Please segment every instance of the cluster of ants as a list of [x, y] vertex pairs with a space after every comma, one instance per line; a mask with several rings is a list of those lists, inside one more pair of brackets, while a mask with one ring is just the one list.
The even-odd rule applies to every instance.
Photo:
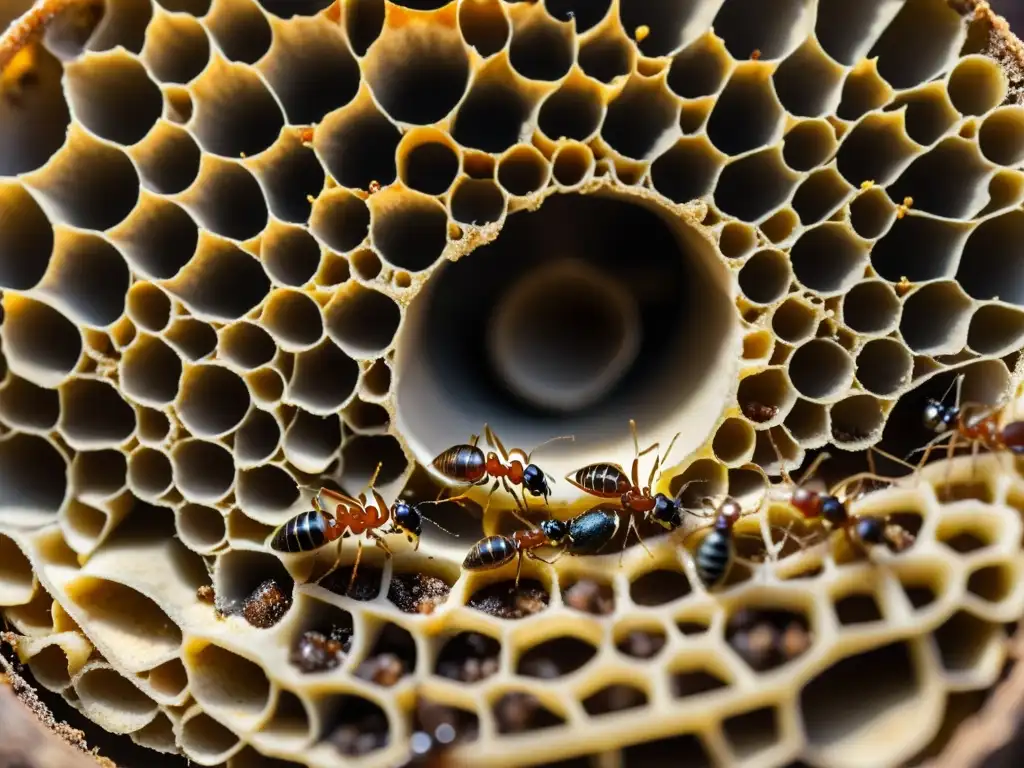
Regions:
[[[711, 520], [710, 529], [693, 553], [697, 575], [708, 590], [724, 583], [736, 558], [734, 527], [743, 514], [740, 503], [727, 495], [717, 506], [707, 497], [702, 502], [715, 510], [696, 512], [684, 506], [682, 496], [689, 482], [673, 497], [652, 491], [658, 471], [679, 435], [674, 436], [664, 455], [656, 456], [646, 486], [639, 484], [639, 458], [659, 448], [658, 442], [640, 451], [635, 421], [630, 420], [635, 452], [630, 474], [617, 464], [604, 462], [587, 465], [565, 476], [569, 484], [604, 502], [568, 520], [547, 519], [535, 524], [525, 516], [529, 509], [527, 495], [547, 501], [553, 479], [518, 449], [510, 453], [486, 424], [483, 432], [492, 450], [486, 453], [478, 446], [479, 436], [444, 451], [431, 462], [434, 470], [452, 484], [465, 487], [492, 484], [486, 503], [500, 487], [516, 501], [516, 516], [529, 527], [506, 535], [492, 535], [477, 541], [463, 560], [464, 571], [492, 570], [517, 559], [515, 583], [517, 588], [525, 556], [551, 564], [564, 555], [585, 556], [600, 554], [618, 532], [624, 516], [628, 521], [623, 552], [631, 531], [650, 554], [638, 531], [638, 521], [657, 524], [671, 532], [683, 527], [687, 514]], [[829, 454], [819, 454], [798, 483], [782, 468], [783, 483], [773, 484], [760, 466], [746, 465], [760, 473], [766, 485], [762, 505], [771, 497], [789, 505], [806, 519], [822, 521], [826, 536], [837, 531], [869, 558], [873, 547], [886, 544], [900, 552], [913, 543], [913, 535], [885, 519], [851, 513], [849, 488], [856, 486], [861, 493], [867, 480], [892, 485], [896, 479], [879, 476], [873, 469], [872, 450], [917, 472], [926, 463], [931, 452], [944, 440], [950, 458], [961, 442], [971, 448], [1024, 453], [1024, 420], [999, 425], [1000, 408], [982, 406], [982, 411], [960, 404], [960, 376], [953, 406], [931, 398], [924, 406], [923, 423], [936, 437], [910, 454], [924, 452], [917, 466], [874, 447], [867, 450], [871, 470], [848, 477], [823, 493], [805, 485]], [[390, 556], [385, 536], [398, 533], [418, 548], [424, 519], [424, 506], [466, 498], [465, 494], [413, 504], [401, 500], [389, 507], [373, 486], [377, 473], [369, 482], [370, 501], [364, 493], [357, 499], [323, 487], [314, 494], [312, 510], [300, 513], [276, 529], [269, 538], [270, 548], [283, 553], [311, 552], [345, 537], [365, 535]], [[560, 550], [553, 560], [545, 560], [536, 551], [546, 547]], [[337, 502], [333, 514], [324, 507], [321, 496]], [[354, 581], [362, 550], [361, 539], [350, 582]]]

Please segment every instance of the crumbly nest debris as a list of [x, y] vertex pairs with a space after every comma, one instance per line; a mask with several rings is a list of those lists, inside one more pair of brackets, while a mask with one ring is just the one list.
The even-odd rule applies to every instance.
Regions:
[[[360, 492], [377, 467], [384, 500], [437, 498], [430, 458], [491, 424], [509, 445], [529, 449], [563, 431], [577, 440], [543, 448], [536, 459], [554, 478], [551, 511], [566, 516], [590, 503], [560, 478], [589, 461], [632, 461], [628, 421], [643, 403], [642, 445], [683, 432], [654, 485], [693, 504], [732, 492], [752, 509], [761, 485], [749, 462], [777, 477], [820, 447], [861, 450], [894, 432], [899, 453], [921, 445], [920, 406], [962, 372], [964, 401], [1003, 402], [1023, 345], [1024, 66], [1019, 42], [981, 1], [704, 1], [685, 5], [624, 0], [353, 0], [285, 6], [272, 0], [107, 0], [101, 17], [83, 0], [77, 14], [3, 38], [0, 93], [0, 605], [34, 678], [107, 730], [205, 766], [499, 764], [579, 759], [639, 765], [682, 754], [744, 764], [891, 765], [935, 752], [1007, 664], [1006, 627], [1024, 614], [1020, 546], [1024, 483], [1009, 456], [965, 460], [857, 500], [858, 513], [885, 515], [910, 537], [872, 561], [802, 522], [776, 563], [756, 541], [759, 519], [784, 530], [793, 511], [772, 503], [743, 521], [743, 559], [717, 594], [702, 589], [693, 566], [696, 517], [675, 537], [640, 527], [653, 556], [633, 545], [618, 563], [624, 528], [605, 556], [527, 563], [514, 590], [514, 567], [469, 575], [458, 568], [472, 541], [511, 527], [510, 498], [499, 490], [488, 514], [432, 507], [419, 551], [391, 539], [395, 559], [367, 541], [357, 573], [352, 539], [337, 551], [281, 558], [265, 546], [271, 531], [307, 506], [310, 485]], [[607, 344], [570, 345], [581, 317]], [[594, 429], [580, 414], [589, 408], [623, 427]]]

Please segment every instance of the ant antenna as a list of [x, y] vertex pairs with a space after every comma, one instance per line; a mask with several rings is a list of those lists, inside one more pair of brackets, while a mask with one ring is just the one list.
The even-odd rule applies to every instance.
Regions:
[[453, 537], [458, 538], [461, 536], [445, 528], [435, 521], [422, 515], [421, 519], [432, 524], [434, 526], [443, 532]]
[[529, 463], [534, 453], [542, 447], [554, 442], [561, 440], [568, 440], [574, 442], [576, 437], [573, 435], [567, 435], [565, 436], [560, 436], [549, 439], [535, 446], [526, 456], [526, 462]]
[[367, 489], [374, 489], [378, 477], [382, 467], [383, 462], [379, 462], [376, 467], [367, 485]]
[[957, 403], [959, 400], [959, 394], [963, 379], [965, 378], [965, 374], [961, 373], [953, 379], [940, 399], [940, 402], [944, 402], [949, 395], [955, 387], [957, 390]]

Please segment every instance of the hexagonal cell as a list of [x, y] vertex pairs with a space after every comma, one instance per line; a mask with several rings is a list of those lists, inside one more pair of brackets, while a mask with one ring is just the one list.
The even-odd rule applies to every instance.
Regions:
[[604, 687], [587, 697], [581, 702], [585, 711], [591, 716], [598, 716], [645, 706], [648, 702], [648, 695], [642, 690], [632, 685], [621, 683], [614, 683]]
[[1024, 269], [1024, 250], [1020, 246], [1020, 232], [1024, 230], [1024, 212], [1012, 211], [982, 222], [967, 236], [956, 278], [967, 294], [976, 299], [998, 299], [1018, 305], [1024, 305], [1024, 291], [1019, 290], [1020, 281], [1019, 277]]
[[632, 658], [647, 660], [656, 657], [666, 645], [667, 639], [665, 632], [660, 626], [641, 627], [628, 624], [615, 632], [617, 649], [623, 654]]
[[538, 127], [550, 139], [555, 141], [565, 138], [583, 142], [590, 139], [600, 126], [605, 114], [605, 107], [602, 92], [597, 84], [587, 78], [576, 76], [568, 79], [542, 103], [538, 117]]
[[907, 297], [904, 303], [903, 314], [900, 325], [900, 332], [905, 342], [912, 352], [919, 354], [954, 354], [963, 349], [966, 344], [972, 308], [972, 302], [959, 285], [951, 281], [943, 281], [925, 285]]
[[473, 226], [482, 226], [499, 221], [505, 213], [506, 203], [500, 187], [491, 179], [464, 179], [457, 183], [451, 194], [449, 205], [453, 220], [462, 224]]
[[[130, 145], [140, 141], [156, 123], [161, 114], [162, 100], [159, 88], [149, 77], [140, 61], [122, 51], [94, 55], [85, 60], [68, 64], [65, 74], [69, 100], [74, 109], [75, 117], [94, 134], [117, 144]], [[120, 111], [121, 98], [133, 103], [133, 110], [129, 116]]]
[[843, 626], [857, 625], [882, 621], [884, 617], [877, 596], [870, 591], [851, 592], [835, 600], [833, 606], [839, 624]]
[[355, 101], [340, 110], [331, 113], [318, 126], [314, 136], [314, 146], [328, 171], [343, 187], [367, 190], [374, 180], [383, 186], [389, 184], [396, 178], [395, 151], [401, 138], [397, 128], [377, 110], [369, 99], [357, 97]]
[[482, 57], [486, 58], [502, 50], [509, 39], [510, 27], [506, 14], [499, 0], [473, 0], [460, 4], [458, 20], [459, 27], [466, 44], [475, 48]]
[[522, 91], [508, 63], [498, 57], [478, 71], [468, 94], [458, 109], [452, 128], [452, 136], [462, 146], [492, 153], [503, 152], [516, 144], [533, 109], [533, 96]]
[[386, 715], [379, 705], [374, 702], [356, 695], [347, 694], [332, 697], [326, 702], [333, 715], [325, 725], [323, 739], [342, 755], [349, 757], [358, 757], [384, 748], [390, 740], [390, 725]]
[[722, 157], [709, 142], [706, 136], [683, 137], [653, 162], [650, 171], [653, 185], [656, 190], [674, 202], [684, 202], [703, 197], [711, 192], [716, 178], [723, 165]]
[[995, 646], [1005, 642], [1006, 636], [1001, 625], [987, 622], [961, 609], [932, 634], [936, 642], [943, 667], [950, 672], [967, 672], [975, 669], [986, 662], [986, 658], [995, 651]]
[[406, 613], [429, 615], [446, 602], [452, 586], [449, 580], [417, 570], [403, 573], [393, 573], [389, 586], [388, 600]]
[[288, 389], [288, 398], [312, 413], [323, 415], [335, 412], [353, 393], [359, 377], [359, 365], [328, 339], [324, 339], [317, 347], [297, 354]]
[[667, 85], [674, 93], [683, 98], [693, 99], [717, 93], [724, 83], [731, 64], [728, 53], [719, 37], [709, 32], [703, 35], [691, 43], [673, 58], [667, 78]]
[[927, 0], [908, 0], [900, 9], [868, 54], [869, 59], [877, 56], [879, 73], [896, 88], [908, 88], [928, 80], [947, 69], [955, 59], [966, 36], [966, 30], [959, 12], [951, 6], [935, 7]]
[[736, 217], [742, 221], [752, 222], [767, 216], [788, 199], [801, 176], [785, 166], [780, 146], [765, 149], [730, 162], [721, 172], [714, 191], [714, 202], [723, 213]]
[[521, 653], [516, 666], [516, 674], [542, 679], [549, 680], [572, 674], [582, 668], [593, 659], [597, 652], [596, 648], [590, 643], [575, 637], [566, 635], [543, 642]]
[[[360, 80], [359, 67], [341, 36], [318, 19], [294, 19], [287, 25], [274, 25], [273, 41], [269, 54], [260, 64], [260, 70], [281, 102], [290, 123], [299, 125], [316, 123], [335, 110], [351, 102], [357, 93]], [[295, 4], [285, 4], [286, 9], [294, 8]]]
[[537, 81], [558, 81], [568, 73], [573, 63], [574, 45], [574, 30], [568, 25], [560, 23], [541, 10], [537, 9], [532, 12], [510, 13], [513, 23], [511, 43], [508, 50], [511, 67], [522, 77]]
[[842, 346], [828, 339], [814, 339], [800, 346], [794, 353], [788, 369], [790, 379], [797, 390], [806, 397], [812, 399], [825, 399], [845, 392], [852, 382], [854, 374], [854, 361]]
[[431, 198], [413, 193], [384, 197], [379, 193], [371, 199], [372, 218], [371, 237], [373, 243], [383, 256], [392, 264], [412, 272], [421, 271], [431, 266], [441, 255], [447, 243], [448, 217], [443, 207]]
[[640, 606], [659, 606], [679, 599], [689, 594], [692, 590], [688, 579], [683, 572], [663, 569], [659, 569], [645, 573], [634, 580], [630, 587], [630, 596], [634, 603]]
[[777, 746], [781, 738], [781, 716], [777, 709], [769, 706], [760, 708], [729, 717], [722, 722], [722, 729], [732, 751], [739, 759], [747, 758]]
[[802, 223], [806, 225], [814, 224], [832, 216], [853, 193], [853, 189], [834, 168], [829, 167], [812, 172], [799, 186], [794, 193], [792, 204]]
[[707, 124], [708, 136], [714, 146], [727, 155], [732, 156], [743, 154], [757, 148], [768, 146], [781, 135], [783, 113], [772, 89], [770, 70], [758, 67], [737, 69], [721, 94], [712, 111]]
[[255, 155], [270, 147], [279, 134], [284, 124], [284, 118], [276, 100], [260, 78], [247, 67], [229, 63], [215, 57], [213, 62], [192, 85], [195, 113], [192, 121], [197, 140], [206, 151], [224, 157], [232, 157]]
[[841, 321], [854, 331], [865, 334], [881, 334], [892, 330], [898, 322], [900, 310], [900, 300], [892, 286], [882, 281], [876, 280], [872, 281], [866, 280], [855, 285], [842, 298]]
[[441, 677], [466, 683], [474, 683], [488, 678], [498, 672], [501, 647], [498, 640], [477, 632], [462, 632], [446, 641], [438, 655], [434, 673]]
[[134, 432], [136, 425], [134, 410], [122, 397], [115, 387], [105, 380], [89, 378], [73, 378], [60, 387], [61, 413], [58, 428], [68, 442], [76, 448], [93, 448], [114, 447], [123, 443]]
[[514, 588], [512, 581], [503, 581], [486, 586], [473, 593], [467, 601], [467, 606], [501, 619], [521, 619], [542, 612], [547, 608], [550, 598], [548, 591], [539, 581], [524, 578], [520, 580], [518, 589]]
[[227, 59], [248, 64], [254, 64], [266, 54], [272, 43], [273, 35], [268, 18], [256, 2], [249, 0], [224, 0], [214, 5], [204, 19], [204, 24]]
[[700, 696], [730, 686], [731, 682], [729, 675], [723, 670], [714, 670], [709, 667], [695, 666], [690, 662], [686, 662], [673, 672], [670, 679], [670, 689], [673, 697], [682, 699]]
[[498, 733], [503, 734], [520, 733], [554, 727], [565, 723], [564, 719], [548, 709], [532, 694], [521, 691], [511, 691], [501, 696], [494, 704], [493, 713]]
[[772, 250], [763, 250], [754, 254], [743, 266], [739, 274], [739, 285], [745, 296], [753, 302], [764, 305], [769, 305], [782, 298], [788, 290], [792, 277], [790, 262], [786, 255], [780, 251]]
[[370, 213], [365, 201], [348, 191], [340, 188], [335, 188], [321, 194], [314, 204], [309, 223], [312, 233], [332, 249], [343, 253], [351, 251], [363, 243], [369, 231]]
[[675, 99], [667, 93], [661, 80], [633, 77], [626, 84], [625, 88], [608, 105], [607, 114], [601, 128], [601, 135], [610, 147], [624, 157], [639, 160], [646, 160], [656, 157], [668, 148], [678, 135], [678, 120], [679, 108]]
[[355, 676], [381, 686], [388, 687], [395, 685], [405, 676], [411, 674], [415, 671], [417, 654], [415, 641], [408, 631], [390, 622], [383, 627], [367, 657], [354, 671]]
[[870, 392], [883, 396], [896, 394], [904, 387], [910, 384], [913, 366], [913, 358], [905, 346], [896, 340], [885, 338], [870, 341], [862, 348], [856, 359], [856, 380]]
[[[35, 76], [34, 98], [24, 101], [17, 110], [9, 99], [5, 99], [0, 126], [0, 145], [9, 149], [0, 156], [0, 175], [9, 177], [39, 169], [49, 161], [64, 143], [71, 118], [62, 87], [63, 68], [60, 61], [49, 51], [37, 48], [34, 57], [35, 71], [27, 74]], [[15, 101], [20, 101], [16, 93], [12, 93]]]
[[820, 294], [843, 293], [861, 279], [868, 262], [868, 249], [841, 224], [827, 223], [805, 231], [792, 247], [791, 254], [792, 266], [795, 277], [806, 287]]
[[752, 605], [738, 608], [731, 612], [726, 629], [726, 640], [743, 661], [756, 672], [767, 672], [799, 658], [808, 651], [813, 641], [813, 636], [807, 616], [799, 612], [774, 608], [763, 602], [764, 608]]

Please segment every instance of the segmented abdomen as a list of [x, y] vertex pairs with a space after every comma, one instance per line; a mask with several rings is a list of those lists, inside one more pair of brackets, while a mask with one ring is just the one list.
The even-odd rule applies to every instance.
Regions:
[[297, 515], [279, 527], [273, 535], [270, 544], [271, 548], [277, 551], [289, 553], [305, 552], [314, 550], [322, 546], [326, 541], [325, 529], [327, 520], [319, 511], [306, 511]]
[[704, 538], [696, 551], [695, 562], [698, 575], [705, 587], [712, 588], [724, 579], [732, 562], [733, 550], [733, 542], [728, 535], [716, 529], [712, 529]]
[[599, 463], [586, 466], [576, 471], [573, 478], [576, 485], [589, 494], [605, 498], [612, 498], [619, 497], [631, 487], [629, 479], [619, 467], [604, 463]]
[[489, 536], [477, 542], [467, 555], [463, 564], [463, 570], [484, 570], [498, 567], [510, 561], [516, 555], [516, 546], [511, 539], [501, 536]]
[[458, 481], [468, 483], [475, 483], [481, 480], [486, 474], [486, 460], [484, 454], [480, 448], [470, 445], [457, 445], [448, 449], [433, 459], [432, 466], [445, 477]]

